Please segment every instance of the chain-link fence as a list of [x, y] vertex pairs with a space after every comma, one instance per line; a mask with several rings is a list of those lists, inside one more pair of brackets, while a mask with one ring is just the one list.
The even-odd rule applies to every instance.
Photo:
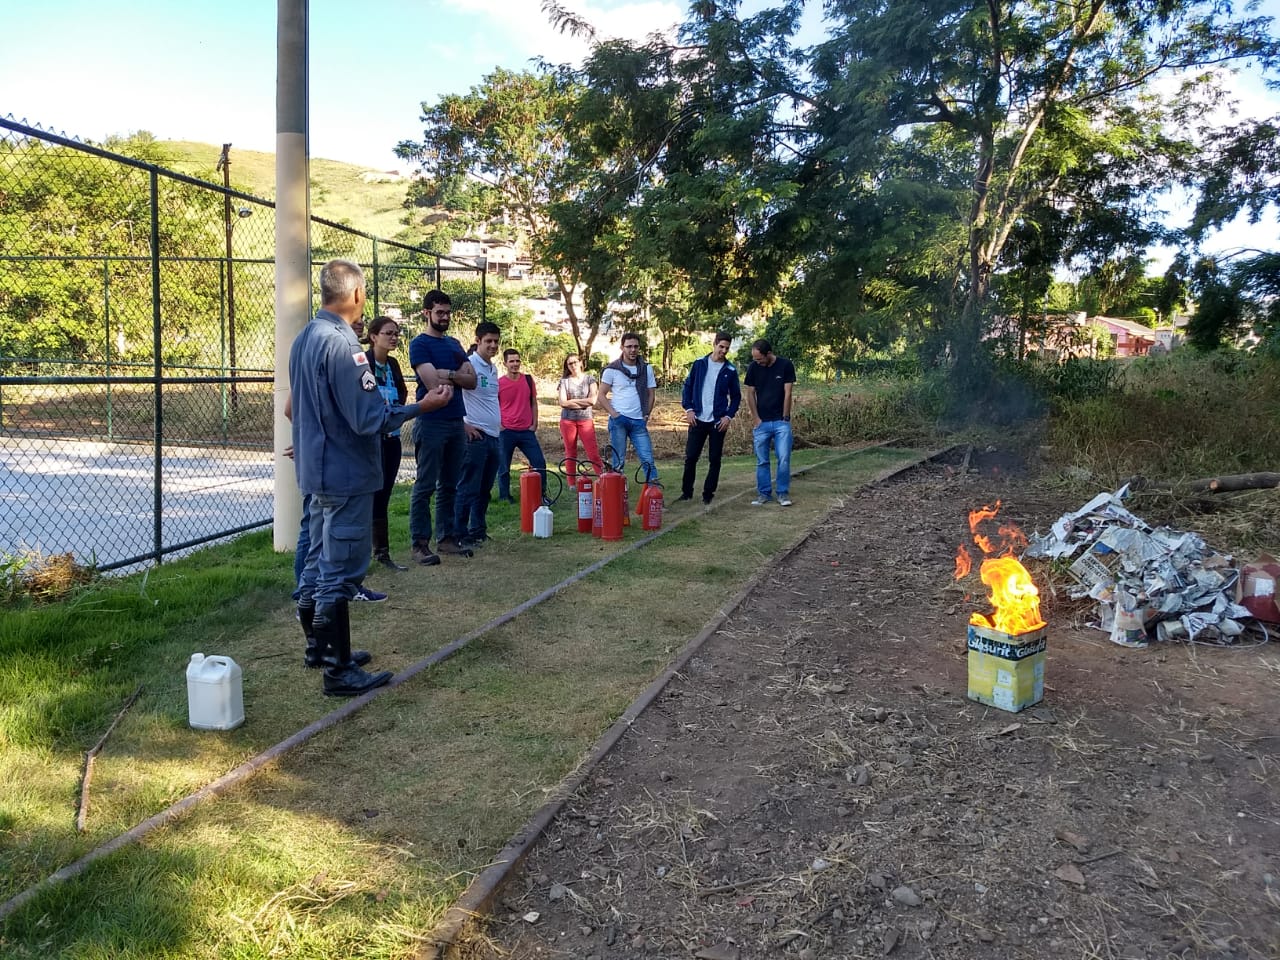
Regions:
[[[155, 146], [133, 141], [127, 157], [0, 117], [0, 557], [71, 552], [78, 561], [104, 571], [129, 567], [271, 523], [274, 353], [274, 203], [168, 170], [150, 161]], [[422, 293], [460, 278], [483, 279], [482, 268], [314, 217], [312, 231], [315, 287], [321, 263], [337, 256], [364, 266], [373, 313], [415, 316]]]

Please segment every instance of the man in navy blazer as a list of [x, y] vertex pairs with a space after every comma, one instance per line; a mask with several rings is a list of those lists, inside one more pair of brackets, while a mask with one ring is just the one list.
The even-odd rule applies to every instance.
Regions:
[[711, 504], [718, 486], [725, 435], [741, 403], [741, 392], [737, 368], [726, 358], [733, 338], [726, 332], [716, 332], [711, 353], [694, 361], [683, 386], [682, 403], [688, 428], [680, 501], [687, 501], [693, 498], [697, 462], [705, 445], [709, 439], [709, 466], [702, 493], [703, 504]]

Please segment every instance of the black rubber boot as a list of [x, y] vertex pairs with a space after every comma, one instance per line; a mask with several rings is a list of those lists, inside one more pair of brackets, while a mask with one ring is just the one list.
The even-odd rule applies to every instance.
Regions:
[[[336, 658], [317, 637], [314, 621], [315, 615], [315, 605], [305, 607], [299, 602], [298, 609], [298, 619], [302, 623], [307, 642], [304, 654], [304, 665], [309, 668], [337, 666], [338, 662]], [[353, 666], [361, 667], [371, 662], [372, 656], [367, 650], [349, 651]], [[340, 614], [339, 607], [335, 605], [331, 616], [336, 617], [341, 616], [345, 618], [350, 614], [346, 602], [342, 602]], [[347, 629], [349, 635], [349, 625]]]
[[384, 519], [380, 520], [375, 519], [372, 524], [373, 559], [386, 568], [397, 571], [406, 571], [407, 567], [400, 565], [391, 558], [389, 550], [389, 536], [388, 521]]
[[302, 627], [305, 639], [304, 666], [312, 668], [321, 666], [321, 651], [314, 633], [313, 625], [315, 610], [314, 604], [298, 602], [297, 607], [297, 618]]
[[350, 647], [350, 625], [347, 601], [342, 601], [332, 607], [331, 616], [327, 619], [317, 618], [313, 626], [318, 640], [325, 644], [327, 655], [331, 654], [334, 662], [327, 662], [323, 682], [323, 692], [330, 696], [356, 696], [385, 684], [392, 678], [392, 673], [388, 671], [373, 673], [364, 672], [355, 662]]

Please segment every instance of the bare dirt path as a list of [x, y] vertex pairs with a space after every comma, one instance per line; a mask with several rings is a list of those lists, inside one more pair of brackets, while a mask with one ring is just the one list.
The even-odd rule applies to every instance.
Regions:
[[[1039, 707], [1013, 715], [966, 700], [965, 626], [970, 612], [986, 605], [951, 584], [955, 547], [967, 538], [967, 510], [1000, 498], [1006, 519], [1044, 530], [1062, 511], [1079, 506], [1021, 477], [989, 471], [976, 477], [935, 463], [849, 498], [718, 632], [571, 801], [500, 896], [486, 939], [472, 940], [464, 951], [483, 956], [735, 960], [770, 957], [1033, 958], [1280, 958], [1280, 740], [1276, 718], [1280, 652], [1276, 644], [1247, 650], [1178, 646], [1123, 650], [1081, 624], [1083, 610], [1049, 595], [1044, 608], [1050, 629], [1046, 697]], [[1032, 568], [1044, 590], [1048, 571]]]

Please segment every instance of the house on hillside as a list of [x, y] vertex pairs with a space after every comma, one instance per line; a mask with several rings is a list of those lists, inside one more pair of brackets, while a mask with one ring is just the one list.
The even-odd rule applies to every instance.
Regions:
[[531, 269], [531, 258], [521, 254], [514, 240], [490, 237], [468, 237], [452, 241], [449, 255], [454, 258], [471, 262], [478, 267], [484, 267], [487, 274], [505, 279], [519, 280], [527, 277]]

